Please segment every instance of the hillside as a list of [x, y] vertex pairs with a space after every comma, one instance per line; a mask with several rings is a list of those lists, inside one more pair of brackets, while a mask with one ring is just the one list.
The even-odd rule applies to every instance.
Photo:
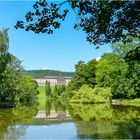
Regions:
[[75, 72], [64, 72], [56, 70], [29, 70], [24, 72], [25, 74], [33, 77], [34, 78], [42, 78], [46, 76], [61, 76], [72, 77], [74, 73]]

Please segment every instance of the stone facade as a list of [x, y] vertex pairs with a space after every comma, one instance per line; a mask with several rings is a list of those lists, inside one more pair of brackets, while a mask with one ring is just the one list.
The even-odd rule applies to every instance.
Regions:
[[35, 79], [37, 82], [39, 86], [45, 86], [45, 82], [48, 81], [50, 82], [50, 85], [54, 86], [55, 84], [58, 85], [66, 85], [70, 82], [71, 78], [72, 77], [68, 77], [54, 76], [45, 76], [44, 78], [36, 79]]

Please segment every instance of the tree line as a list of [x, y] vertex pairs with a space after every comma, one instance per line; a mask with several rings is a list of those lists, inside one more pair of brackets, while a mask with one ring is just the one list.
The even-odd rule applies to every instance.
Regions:
[[32, 76], [34, 78], [44, 78], [46, 76], [61, 76], [72, 77], [73, 76], [73, 72], [64, 72], [56, 70], [27, 70], [29, 71], [25, 71], [25, 74], [29, 76]]
[[10, 107], [18, 105], [16, 104], [21, 104], [28, 105], [31, 103], [33, 103], [35, 98], [38, 93], [38, 88], [37, 90], [38, 85], [37, 84], [32, 78], [32, 77], [24, 75], [23, 73], [23, 69], [21, 65], [21, 61], [10, 53], [9, 52], [9, 44], [8, 29], [2, 29], [4, 30], [0, 31], [0, 106], [3, 107]]
[[55, 84], [55, 86], [50, 86], [50, 82], [48, 81], [46, 81], [45, 86], [45, 93], [47, 97], [54, 98], [59, 98], [61, 94], [65, 91], [66, 87], [65, 85], [59, 85]]
[[79, 61], [75, 66], [75, 71], [74, 75], [66, 88], [65, 93], [61, 94], [64, 95], [62, 96], [68, 99], [72, 102], [104, 102], [109, 101], [112, 99], [135, 98], [139, 98], [140, 96], [140, 62], [138, 59], [134, 59], [130, 61], [127, 61], [127, 59], [131, 53], [133, 53], [136, 51], [132, 51], [137, 49], [137, 53], [140, 53], [140, 51], [139, 42], [134, 41], [133, 43], [129, 43], [125, 44], [121, 42], [122, 43], [116, 43], [112, 45], [112, 49], [113, 49], [112, 53], [105, 53], [102, 55], [100, 60], [93, 59], [86, 63], [82, 61]]

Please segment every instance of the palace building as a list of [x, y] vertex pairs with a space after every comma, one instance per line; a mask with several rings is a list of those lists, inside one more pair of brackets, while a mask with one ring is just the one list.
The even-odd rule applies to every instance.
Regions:
[[45, 86], [46, 81], [50, 82], [50, 85], [66, 85], [70, 82], [71, 78], [72, 77], [55, 76], [46, 76], [43, 78], [35, 79], [37, 82], [39, 86]]

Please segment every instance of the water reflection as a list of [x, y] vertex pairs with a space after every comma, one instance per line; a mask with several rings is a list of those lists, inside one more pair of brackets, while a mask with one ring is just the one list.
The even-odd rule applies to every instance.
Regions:
[[68, 105], [65, 101], [60, 101], [56, 100], [46, 100], [45, 107], [45, 111], [40, 111], [36, 110], [36, 107], [23, 107], [12, 109], [0, 109], [0, 139], [6, 139], [10, 138], [15, 139], [22, 139], [20, 138], [29, 139], [33, 139], [37, 138], [44, 139], [50, 138], [51, 139], [65, 139], [69, 138], [78, 139], [140, 139], [140, 108], [135, 107], [119, 106], [113, 106], [109, 104], [91, 104], [93, 105], [87, 104], [72, 104]]
[[[15, 139], [25, 134], [26, 130], [26, 126], [25, 125], [29, 123], [30, 123], [33, 118], [37, 113], [37, 111], [35, 107], [17, 107], [19, 108], [9, 109], [0, 109], [0, 139], [10, 139], [11, 137]], [[17, 126], [19, 123], [20, 127]]]
[[136, 139], [140, 138], [140, 109], [138, 108], [131, 107], [117, 106], [112, 106], [108, 104], [104, 105], [105, 104], [86, 105], [82, 105], [72, 104], [70, 107], [70, 109], [71, 115], [76, 124], [77, 128], [77, 134], [78, 138], [83, 139], [91, 138], [91, 139], [95, 138], [98, 139], [96, 138], [104, 139], [102, 138], [121, 139], [125, 139], [129, 138], [132, 139]]
[[108, 121], [111, 122], [112, 120], [112, 114], [113, 110], [110, 106], [109, 104], [104, 104], [106, 105], [102, 104], [93, 105], [87, 104], [88, 105], [82, 104], [71, 104], [69, 108], [69, 111], [73, 119], [87, 121], [85, 122], [94, 121], [99, 121], [104, 122]]
[[45, 111], [38, 111], [38, 112], [35, 118], [39, 118], [54, 119], [66, 119], [70, 118], [70, 114], [69, 116], [66, 105], [62, 102], [58, 101], [60, 100], [53, 99], [55, 100], [46, 100], [45, 107]]

